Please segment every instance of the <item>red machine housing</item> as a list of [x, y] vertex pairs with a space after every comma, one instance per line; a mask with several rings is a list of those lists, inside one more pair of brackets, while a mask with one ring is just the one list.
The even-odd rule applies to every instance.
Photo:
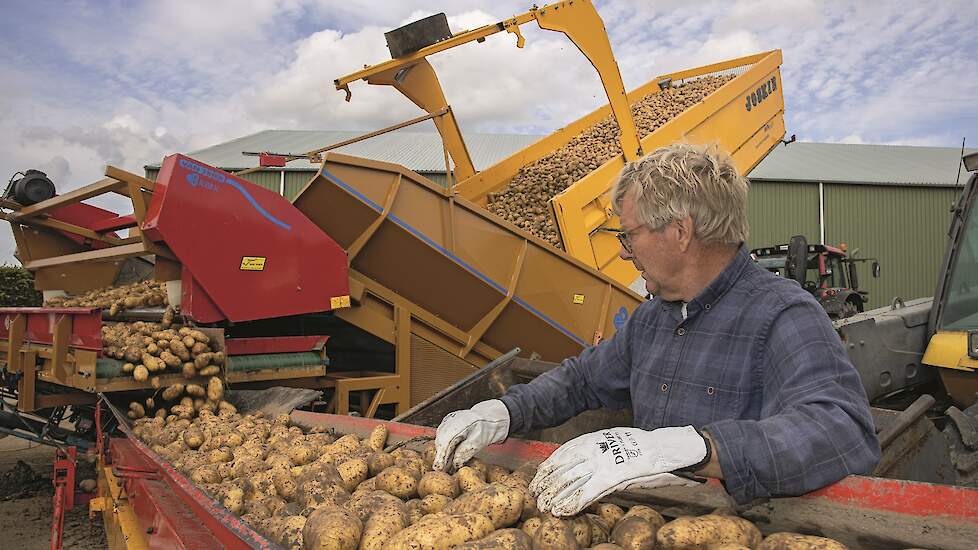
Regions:
[[142, 229], [151, 240], [164, 242], [183, 265], [181, 310], [199, 322], [233, 321], [238, 322], [326, 311], [350, 305], [346, 252], [281, 195], [185, 156], [176, 154], [164, 159]]

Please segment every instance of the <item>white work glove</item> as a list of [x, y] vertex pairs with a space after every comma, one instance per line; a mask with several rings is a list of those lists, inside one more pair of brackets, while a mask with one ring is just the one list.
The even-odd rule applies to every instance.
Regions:
[[582, 435], [562, 445], [541, 465], [529, 486], [530, 494], [538, 499], [537, 507], [556, 516], [568, 516], [576, 514], [605, 495], [628, 488], [652, 488], [676, 485], [695, 486], [698, 482], [668, 473], [677, 470], [705, 463], [708, 451], [706, 441], [692, 426], [660, 428], [650, 431], [626, 427], [613, 428]]
[[460, 468], [486, 446], [503, 441], [507, 438], [510, 424], [509, 410], [501, 400], [495, 399], [480, 402], [469, 409], [452, 412], [444, 417], [437, 430], [435, 439], [436, 449], [433, 465], [434, 470], [445, 471], [450, 464], [455, 469]]

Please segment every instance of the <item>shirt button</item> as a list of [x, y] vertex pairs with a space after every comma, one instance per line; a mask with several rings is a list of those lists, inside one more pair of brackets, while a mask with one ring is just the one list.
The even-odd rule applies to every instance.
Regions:
[[686, 332], [686, 329], [682, 327], [680, 327], [676, 330], [676, 334], [679, 336], [683, 336]]
[[661, 387], [661, 390], [664, 392], [666, 392], [668, 388], [668, 385], [664, 383], [663, 383]]
[[707, 304], [704, 306], [706, 310], [710, 310], [711, 308], [711, 304]]
[[708, 387], [707, 390], [707, 394], [712, 396], [713, 394], [714, 396], [715, 391], [714, 387]]

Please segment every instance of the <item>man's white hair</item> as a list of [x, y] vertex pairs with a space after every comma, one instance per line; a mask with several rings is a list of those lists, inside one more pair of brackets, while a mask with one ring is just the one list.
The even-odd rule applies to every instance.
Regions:
[[748, 226], [746, 209], [748, 186], [746, 180], [740, 176], [729, 155], [720, 151], [715, 145], [696, 145], [678, 143], [658, 149], [636, 161], [627, 163], [621, 172], [612, 190], [613, 207], [616, 214], [620, 216], [623, 202], [627, 196], [635, 197], [638, 220], [656, 230], [673, 221], [689, 216], [693, 223], [695, 237], [706, 244], [739, 245], [748, 239]]

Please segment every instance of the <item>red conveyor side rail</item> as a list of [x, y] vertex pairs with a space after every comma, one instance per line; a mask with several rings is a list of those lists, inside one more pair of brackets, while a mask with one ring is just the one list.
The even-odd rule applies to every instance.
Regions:
[[146, 531], [150, 548], [197, 549], [275, 549], [279, 547], [252, 529], [242, 520], [204, 492], [132, 434], [125, 422], [120, 419], [120, 428], [127, 437], [113, 437], [109, 439], [109, 455], [113, 475], [124, 483], [125, 493], [140, 525]]

